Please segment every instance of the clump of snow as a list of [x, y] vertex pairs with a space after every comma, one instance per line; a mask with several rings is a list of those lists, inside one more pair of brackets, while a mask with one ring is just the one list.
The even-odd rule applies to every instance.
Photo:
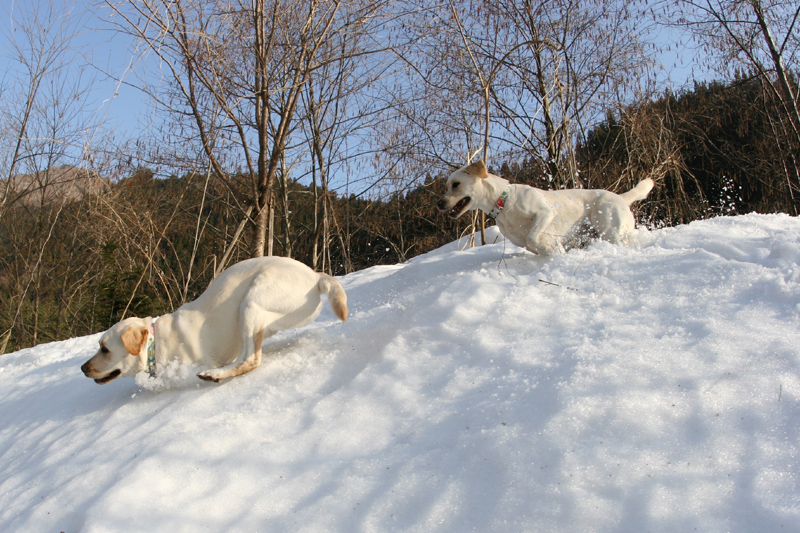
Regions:
[[136, 385], [143, 389], [156, 392], [176, 388], [182, 388], [188, 386], [198, 386], [198, 382], [197, 373], [206, 368], [173, 360], [164, 365], [160, 365], [157, 369], [156, 375], [151, 377], [148, 373], [144, 372], [137, 374], [134, 378]]
[[351, 306], [351, 319], [341, 324], [327, 307], [314, 324], [268, 339], [262, 368], [220, 385], [194, 379], [196, 369], [174, 369], [158, 384], [143, 375], [98, 386], [78, 369], [96, 351], [97, 335], [37, 347], [0, 357], [0, 531], [438, 531], [798, 531], [800, 523], [800, 220], [785, 215], [750, 215], [714, 219], [639, 234], [637, 246], [626, 248], [603, 243], [549, 258], [537, 257], [507, 243], [492, 229], [487, 246], [459, 251], [455, 244], [395, 266], [375, 267], [341, 278]]

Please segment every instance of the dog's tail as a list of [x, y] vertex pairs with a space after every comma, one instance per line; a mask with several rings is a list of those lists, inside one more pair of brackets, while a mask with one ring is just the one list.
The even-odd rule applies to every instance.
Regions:
[[336, 279], [326, 274], [320, 274], [320, 280], [318, 284], [319, 290], [327, 295], [330, 305], [337, 317], [343, 321], [346, 321], [348, 315], [347, 298], [346, 293]]
[[620, 195], [627, 204], [630, 205], [635, 202], [640, 201], [645, 199], [654, 186], [654, 182], [652, 179], [648, 178], [641, 181], [632, 189]]

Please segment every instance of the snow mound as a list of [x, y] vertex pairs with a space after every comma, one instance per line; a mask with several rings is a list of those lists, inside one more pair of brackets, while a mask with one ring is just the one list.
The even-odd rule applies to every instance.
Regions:
[[172, 382], [155, 385], [142, 376], [98, 386], [81, 375], [79, 367], [95, 351], [98, 335], [40, 346], [0, 357], [0, 531], [124, 532], [129, 531], [417, 531], [421, 532], [510, 531], [800, 531], [800, 220], [784, 215], [751, 215], [715, 219], [640, 234], [631, 249], [603, 243], [549, 258], [537, 257], [507, 243], [492, 229], [487, 246], [463, 250], [455, 243], [401, 265], [370, 268], [341, 278], [353, 313], [347, 323], [337, 321], [327, 306], [317, 321], [299, 330], [283, 332], [265, 342], [265, 361], [258, 370], [220, 385], [201, 382], [175, 369]]

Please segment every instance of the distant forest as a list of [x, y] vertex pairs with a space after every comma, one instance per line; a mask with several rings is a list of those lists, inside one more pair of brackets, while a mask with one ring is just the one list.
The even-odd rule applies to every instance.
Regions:
[[[5, 351], [104, 330], [124, 316], [163, 314], [198, 296], [221, 269], [251, 255], [243, 234], [250, 231], [233, 205], [230, 189], [197, 173], [154, 179], [152, 171], [144, 168], [112, 183], [90, 176], [90, 186], [73, 193], [84, 182], [79, 172], [72, 177], [73, 186], [69, 194], [42, 177], [6, 183], [5, 211], [0, 221], [0, 331], [7, 331]], [[658, 184], [648, 200], [634, 207], [639, 224], [657, 228], [709, 217], [753, 212], [797, 214], [798, 154], [775, 129], [777, 118], [771, 114], [770, 95], [757, 80], [742, 77], [731, 83], [696, 84], [693, 90], [678, 94], [667, 93], [655, 101], [606, 116], [575, 149], [578, 173], [558, 183], [546, 165], [526, 159], [499, 164], [491, 170], [510, 181], [545, 188], [571, 187], [602, 188], [623, 192], [645, 177], [653, 177]], [[405, 192], [383, 199], [344, 197], [315, 186], [288, 180], [278, 196], [272, 224], [273, 254], [293, 257], [320, 270], [339, 275], [376, 265], [400, 263], [472, 232], [477, 217], [452, 221], [435, 209], [449, 168], [431, 168], [427, 179]]]

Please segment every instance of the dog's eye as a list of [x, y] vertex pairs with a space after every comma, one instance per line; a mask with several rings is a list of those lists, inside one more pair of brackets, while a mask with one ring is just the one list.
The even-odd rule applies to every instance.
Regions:
[[452, 189], [454, 190], [458, 188], [460, 184], [460, 182], [453, 182], [452, 185]]
[[100, 351], [101, 353], [105, 354], [109, 353], [109, 349], [105, 346], [101, 346]]

